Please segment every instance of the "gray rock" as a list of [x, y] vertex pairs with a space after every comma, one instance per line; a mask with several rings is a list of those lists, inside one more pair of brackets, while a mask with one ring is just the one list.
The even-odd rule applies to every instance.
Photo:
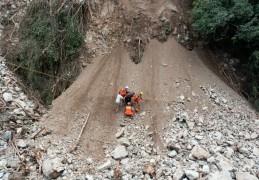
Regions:
[[3, 95], [3, 98], [5, 102], [11, 102], [13, 99], [12, 94], [10, 93], [5, 92]]
[[99, 171], [103, 171], [112, 167], [113, 165], [111, 161], [109, 159], [108, 161], [101, 165], [97, 167], [98, 172]]
[[17, 147], [22, 148], [28, 147], [27, 146], [27, 145], [23, 139], [18, 139], [17, 142]]
[[62, 173], [64, 170], [64, 168], [61, 162], [61, 159], [57, 158], [53, 159], [47, 159], [43, 161], [42, 167], [42, 171], [44, 175], [48, 178], [54, 179], [55, 178], [59, 177]]
[[188, 113], [186, 112], [182, 112], [180, 115], [180, 121], [188, 121], [189, 119]]
[[4, 172], [2, 171], [0, 171], [0, 177], [1, 179], [4, 175]]
[[224, 153], [227, 158], [231, 158], [233, 156], [234, 152], [235, 151], [231, 148], [229, 147], [226, 147], [226, 149]]
[[20, 162], [18, 157], [14, 158], [12, 158], [8, 159], [7, 163], [7, 167], [10, 167], [14, 169], [18, 169], [19, 165], [19, 161]]
[[178, 167], [173, 175], [173, 180], [178, 180], [182, 179], [182, 178], [184, 175], [184, 173], [181, 167]]
[[217, 132], [213, 134], [213, 138], [218, 141], [220, 141], [222, 137], [223, 136], [221, 132]]
[[252, 139], [250, 140], [256, 139], [258, 136], [258, 134], [254, 132], [252, 133], [250, 138]]
[[181, 148], [181, 146], [180, 145], [175, 143], [176, 142], [170, 141], [169, 141], [167, 145], [167, 148], [170, 150], [175, 150], [177, 153]]
[[219, 173], [219, 171], [209, 174], [208, 180], [232, 180], [232, 179], [231, 175], [229, 171], [223, 170], [225, 171], [220, 171]]
[[122, 128], [121, 130], [116, 133], [116, 137], [119, 138], [123, 136], [124, 134], [124, 130], [126, 129]]
[[248, 172], [236, 172], [236, 180], [258, 180], [258, 178], [252, 175]]
[[190, 121], [186, 121], [186, 123], [189, 129], [192, 130], [194, 128], [195, 124], [195, 122]]
[[185, 171], [186, 176], [190, 179], [188, 180], [195, 180], [199, 178], [199, 173], [195, 171], [191, 170], [186, 170], [188, 171]]
[[111, 155], [114, 159], [118, 160], [124, 158], [128, 156], [128, 153], [125, 147], [125, 146], [120, 145], [118, 146], [112, 151]]
[[130, 146], [130, 142], [129, 141], [127, 138], [121, 138], [117, 140], [119, 141], [118, 142], [122, 145], [127, 147]]
[[169, 157], [172, 158], [176, 156], [177, 154], [177, 153], [174, 149], [172, 152], [171, 150], [168, 154]]
[[209, 152], [203, 149], [201, 146], [197, 145], [196, 146], [195, 145], [191, 151], [191, 154], [198, 159], [207, 159], [209, 156]]
[[244, 147], [240, 147], [239, 149], [238, 147], [238, 151], [243, 154], [248, 154], [249, 152], [249, 150], [248, 149]]
[[6, 131], [3, 136], [3, 138], [6, 142], [9, 141], [10, 137], [11, 139], [12, 133], [11, 131]]
[[232, 163], [226, 158], [220, 154], [218, 154], [218, 156], [216, 158], [216, 164], [219, 169], [219, 170], [224, 171], [232, 171], [233, 169]]

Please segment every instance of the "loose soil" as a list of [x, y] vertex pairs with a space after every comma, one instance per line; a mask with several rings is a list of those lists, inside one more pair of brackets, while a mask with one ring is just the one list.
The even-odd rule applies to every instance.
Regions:
[[[115, 114], [115, 97], [119, 88], [128, 85], [131, 91], [139, 92], [143, 90], [145, 99], [141, 105], [141, 112], [146, 112], [147, 114], [141, 118], [138, 113], [133, 121], [149, 125], [153, 134], [154, 140], [158, 149], [163, 150], [165, 144], [161, 140], [163, 133], [163, 127], [167, 126], [167, 121], [173, 118], [173, 114], [166, 111], [166, 107], [179, 100], [177, 96], [193, 97], [192, 93], [199, 94], [197, 98], [186, 103], [187, 108], [192, 112], [195, 108], [200, 109], [205, 106], [210, 107], [209, 101], [200, 86], [215, 85], [225, 86], [224, 87], [235, 94], [233, 90], [226, 85], [214, 74], [206, 67], [196, 51], [188, 51], [172, 38], [165, 43], [161, 43], [156, 40], [152, 40], [145, 51], [142, 62], [137, 65], [131, 61], [129, 56], [124, 48], [120, 46], [116, 47], [111, 53], [99, 58], [95, 59], [93, 64], [84, 69], [84, 70], [70, 88], [54, 101], [50, 116], [44, 120], [44, 124], [53, 131], [52, 141], [63, 141], [70, 142], [71, 147], [78, 136], [85, 117], [89, 111], [91, 114], [79, 144], [79, 150], [100, 160], [102, 160], [104, 156], [103, 144], [115, 144], [116, 140], [115, 134], [121, 123], [127, 123], [128, 119], [124, 119], [123, 114], [123, 110]], [[181, 82], [178, 88], [177, 82]]]

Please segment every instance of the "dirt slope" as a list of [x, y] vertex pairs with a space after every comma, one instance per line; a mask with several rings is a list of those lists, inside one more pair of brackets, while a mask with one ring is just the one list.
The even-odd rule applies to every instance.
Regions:
[[113, 50], [113, 52], [95, 60], [93, 64], [87, 67], [80, 75], [74, 84], [55, 101], [50, 116], [43, 122], [54, 132], [52, 141], [65, 141], [73, 145], [73, 142], [77, 137], [83, 124], [84, 118], [89, 111], [91, 114], [81, 139], [79, 149], [86, 153], [90, 154], [98, 159], [102, 159], [104, 155], [103, 146], [104, 143], [113, 144], [115, 141], [115, 134], [118, 126], [124, 121], [122, 111], [116, 114], [114, 111], [115, 98], [118, 88], [128, 85], [134, 92], [143, 91], [145, 100], [142, 104], [142, 112], [146, 112], [146, 116], [140, 117], [138, 114], [134, 120], [137, 123], [141, 123], [149, 125], [154, 133], [155, 144], [163, 150], [163, 142], [161, 140], [163, 133], [163, 127], [167, 125], [167, 121], [171, 119], [174, 115], [167, 110], [167, 106], [169, 106], [174, 102], [179, 101], [179, 96], [184, 94], [184, 98], [190, 97], [191, 101], [187, 102], [187, 106], [190, 111], [204, 107], [209, 107], [208, 99], [205, 95], [200, 86], [205, 85], [215, 85], [222, 86], [230, 91], [233, 91], [222, 82], [205, 66], [200, 58], [195, 51], [189, 51], [184, 48], [173, 39], [162, 44], [153, 39], [148, 46], [141, 63], [137, 65], [131, 61], [125, 49], [119, 46]]

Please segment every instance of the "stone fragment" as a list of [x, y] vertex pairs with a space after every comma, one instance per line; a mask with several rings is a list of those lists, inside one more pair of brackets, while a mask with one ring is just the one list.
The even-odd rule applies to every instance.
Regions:
[[236, 172], [236, 180], [258, 180], [258, 178], [257, 178], [249, 173], [250, 172], [242, 172], [238, 171], [240, 172]]
[[126, 129], [122, 128], [121, 130], [116, 133], [116, 137], [119, 138], [123, 136], [124, 134], [124, 130]]
[[173, 180], [181, 180], [183, 178], [184, 174], [184, 173], [181, 167], [178, 167], [174, 173], [173, 176]]
[[126, 147], [130, 146], [130, 143], [128, 139], [126, 138], [121, 138], [117, 140], [119, 141], [118, 142], [122, 145]]
[[43, 161], [42, 167], [42, 171], [44, 175], [48, 178], [52, 179], [56, 178], [60, 176], [64, 170], [64, 168], [61, 162], [61, 159], [57, 158], [53, 158], [55, 159], [47, 159]]
[[114, 159], [119, 160], [128, 156], [128, 153], [125, 147], [126, 146], [119, 145], [112, 151], [111, 155]]
[[226, 158], [220, 154], [218, 154], [216, 158], [216, 164], [219, 169], [219, 170], [224, 171], [232, 171], [234, 169], [230, 161]]
[[18, 139], [17, 142], [17, 147], [22, 148], [28, 147], [27, 146], [27, 145], [23, 139]]
[[113, 165], [111, 161], [109, 159], [108, 161], [101, 165], [97, 167], [98, 172], [99, 171], [103, 171], [112, 167]]
[[195, 171], [191, 170], [186, 170], [188, 171], [185, 171], [186, 176], [190, 179], [188, 180], [195, 180], [199, 178], [199, 173]]
[[250, 136], [251, 140], [252, 140], [256, 139], [258, 136], [258, 134], [254, 132], [251, 134], [251, 138]]
[[219, 171], [221, 172], [217, 171], [213, 173], [210, 173], [208, 179], [209, 180], [232, 180], [232, 178], [230, 172], [226, 170], [222, 171]]
[[203, 149], [201, 146], [197, 145], [196, 146], [195, 145], [191, 151], [191, 154], [198, 159], [207, 159], [209, 156], [209, 152]]
[[10, 131], [5, 131], [5, 134], [4, 132], [3, 138], [6, 142], [9, 141], [9, 138], [10, 140], [12, 136], [12, 132]]

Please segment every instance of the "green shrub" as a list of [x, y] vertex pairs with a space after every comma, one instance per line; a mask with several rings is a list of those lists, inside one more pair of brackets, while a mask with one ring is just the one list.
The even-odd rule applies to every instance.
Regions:
[[13, 63], [25, 68], [20, 68], [16, 71], [30, 88], [35, 91], [42, 101], [47, 104], [50, 104], [54, 98], [61, 94], [71, 83], [77, 76], [79, 72], [79, 68], [76, 60], [80, 53], [83, 42], [83, 25], [86, 14], [86, 10], [84, 5], [75, 3], [67, 0], [63, 6], [60, 5], [64, 2], [60, 0], [52, 1], [51, 7], [48, 1], [41, 0], [34, 3], [29, 7], [21, 23], [19, 31], [19, 43], [13, 48], [15, 49], [14, 53], [7, 56], [7, 59]]
[[241, 58], [242, 62], [238, 72], [246, 76], [247, 81], [244, 82], [243, 86], [250, 101], [259, 109], [259, 60], [259, 3], [255, 0], [195, 0], [193, 3], [193, 8], [191, 14], [192, 15], [193, 27], [204, 40], [204, 41], [217, 46], [230, 53], [235, 57]]

